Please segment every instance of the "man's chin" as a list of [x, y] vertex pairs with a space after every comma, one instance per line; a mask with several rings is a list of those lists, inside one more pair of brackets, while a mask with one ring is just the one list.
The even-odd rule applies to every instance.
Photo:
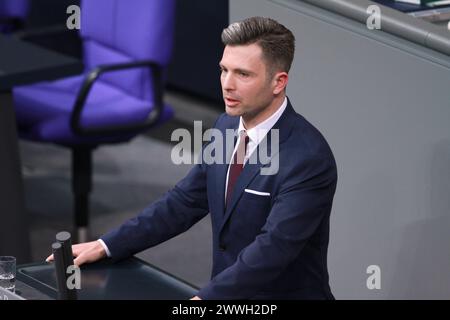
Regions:
[[226, 111], [227, 115], [232, 116], [240, 116], [241, 114], [240, 110], [238, 108], [234, 107], [230, 107], [226, 105], [225, 106], [225, 113]]

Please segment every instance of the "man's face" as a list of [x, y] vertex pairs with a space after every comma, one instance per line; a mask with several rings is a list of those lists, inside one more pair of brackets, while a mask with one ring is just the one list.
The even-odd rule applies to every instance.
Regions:
[[268, 78], [267, 66], [262, 56], [262, 50], [258, 44], [251, 44], [249, 45], [239, 45], [233, 46], [227, 45], [224, 50], [222, 59], [220, 63], [221, 73], [221, 83], [223, 96], [226, 108], [226, 113], [231, 116], [242, 116], [245, 122], [249, 123], [263, 117], [264, 113], [273, 103], [276, 96], [279, 92], [276, 88], [276, 81]]

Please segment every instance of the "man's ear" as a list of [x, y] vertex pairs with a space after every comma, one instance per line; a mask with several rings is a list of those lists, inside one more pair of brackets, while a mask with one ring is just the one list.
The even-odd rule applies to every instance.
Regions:
[[273, 90], [273, 94], [277, 95], [282, 92], [286, 88], [288, 81], [289, 76], [288, 75], [286, 72], [279, 72], [275, 74], [274, 78], [273, 82], [274, 81], [275, 86]]

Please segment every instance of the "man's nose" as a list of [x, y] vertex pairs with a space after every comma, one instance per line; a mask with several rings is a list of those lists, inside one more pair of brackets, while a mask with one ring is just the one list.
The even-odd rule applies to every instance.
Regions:
[[222, 86], [223, 90], [230, 91], [235, 89], [235, 83], [233, 77], [231, 73], [228, 73], [222, 77]]

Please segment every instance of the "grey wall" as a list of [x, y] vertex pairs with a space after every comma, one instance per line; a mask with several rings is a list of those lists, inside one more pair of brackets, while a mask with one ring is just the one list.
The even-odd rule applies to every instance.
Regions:
[[[230, 22], [256, 15], [269, 16], [281, 22], [293, 31], [297, 39], [297, 49], [288, 89], [288, 94], [297, 112], [301, 113], [323, 133], [333, 149], [338, 166], [339, 179], [332, 216], [329, 255], [330, 284], [337, 299], [450, 299], [450, 89], [450, 57], [438, 53], [380, 31], [370, 31], [364, 25], [299, 1], [291, 0], [230, 0]], [[365, 284], [369, 275], [365, 272], [369, 265], [378, 265], [381, 269], [381, 289], [369, 290]]]

